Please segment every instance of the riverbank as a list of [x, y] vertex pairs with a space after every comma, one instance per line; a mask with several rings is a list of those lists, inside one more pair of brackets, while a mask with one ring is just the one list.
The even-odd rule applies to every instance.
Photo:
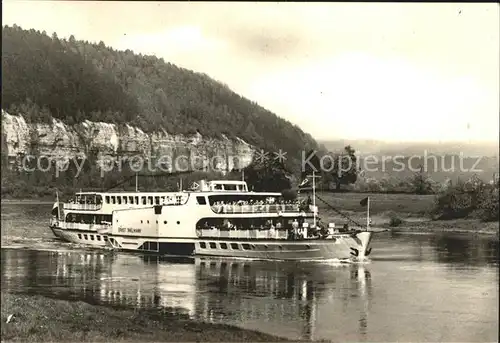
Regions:
[[[126, 342], [150, 342], [154, 341], [173, 342], [230, 342], [241, 342], [245, 341], [264, 342], [284, 342], [290, 340], [254, 331], [241, 329], [233, 326], [226, 325], [196, 322], [180, 315], [167, 314], [143, 310], [132, 310], [93, 305], [80, 301], [69, 301], [52, 299], [41, 296], [18, 295], [2, 292], [1, 297], [2, 304], [1, 311], [1, 342], [12, 342], [16, 341], [29, 342], [111, 342], [115, 341]], [[9, 324], [6, 319], [13, 314]]]
[[486, 222], [473, 218], [442, 220], [433, 220], [431, 214], [434, 205], [435, 195], [397, 194], [386, 194], [372, 193], [368, 194], [356, 193], [326, 193], [319, 193], [319, 197], [329, 203], [327, 205], [319, 200], [317, 204], [319, 208], [319, 212], [323, 222], [334, 222], [337, 226], [346, 223], [354, 225], [344, 217], [330, 207], [337, 209], [354, 221], [364, 226], [366, 222], [366, 214], [367, 208], [360, 205], [360, 200], [370, 196], [370, 210], [371, 228], [378, 230], [385, 230], [403, 233], [467, 233], [476, 234], [499, 235], [500, 226], [498, 221]]

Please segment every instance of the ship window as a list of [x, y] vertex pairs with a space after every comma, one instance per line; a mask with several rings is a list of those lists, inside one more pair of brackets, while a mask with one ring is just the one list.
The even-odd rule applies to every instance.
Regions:
[[221, 250], [222, 249], [227, 249], [227, 244], [225, 243], [220, 243]]
[[141, 220], [141, 225], [143, 222], [143, 220]]
[[215, 190], [222, 190], [223, 188], [221, 184], [215, 184], [214, 187]]
[[206, 243], [205, 242], [201, 242], [199, 243], [200, 247], [200, 248], [205, 249], [206, 249]]
[[110, 201], [110, 197], [109, 196], [105, 196], [105, 201], [108, 205]]
[[244, 250], [250, 250], [250, 245], [248, 244], [242, 244], [243, 251]]
[[121, 204], [121, 197], [119, 196], [117, 196], [117, 203], [120, 204]]
[[209, 245], [211, 249], [216, 249], [216, 244], [214, 242], [210, 242]]
[[90, 235], [91, 240], [93, 241], [94, 239], [94, 235]]
[[129, 196], [129, 202], [130, 204], [134, 204], [134, 197], [133, 196]]
[[155, 204], [158, 205], [160, 204], [160, 198], [161, 197], [157, 196], [155, 198]]
[[81, 239], [82, 239], [82, 235], [80, 234], [78, 234], [78, 238]]
[[114, 196], [111, 196], [111, 203], [114, 204], [116, 203], [115, 198]]
[[101, 237], [102, 236], [98, 235], [96, 237], [98, 241], [101, 241]]
[[137, 204], [138, 206], [139, 202], [139, 197], [137, 196], [135, 196], [135, 204]]
[[152, 250], [157, 251], [158, 249], [158, 243], [156, 242], [150, 242], [150, 250]]
[[237, 243], [231, 243], [231, 248], [234, 250], [239, 250], [239, 247]]
[[196, 199], [197, 199], [197, 203], [200, 205], [206, 205], [206, 198], [203, 196], [197, 196]]
[[125, 197], [124, 195], [123, 200], [124, 204], [127, 204], [128, 202], [126, 195]]
[[177, 221], [178, 226], [180, 223], [180, 221]]
[[142, 204], [145, 205], [146, 205], [146, 199], [147, 201], [146, 197], [141, 197], [142, 199]]
[[152, 205], [153, 203], [153, 198], [154, 197], [150, 196], [148, 198], [148, 204]]
[[87, 240], [88, 240], [88, 238], [87, 234], [84, 234], [84, 239]]
[[149, 220], [147, 220], [147, 224], [149, 224]]
[[104, 238], [104, 241], [108, 241], [108, 237], [106, 236], [102, 237]]
[[237, 185], [231, 184], [225, 184], [224, 187], [225, 190], [237, 190]]
[[164, 224], [167, 224], [167, 221], [164, 221]]

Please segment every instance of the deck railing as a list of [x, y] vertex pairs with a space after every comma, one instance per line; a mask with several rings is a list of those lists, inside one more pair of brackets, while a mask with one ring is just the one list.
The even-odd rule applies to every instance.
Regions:
[[311, 213], [317, 210], [317, 205], [315, 209], [311, 206], [305, 207], [298, 204], [270, 204], [266, 205], [212, 205], [211, 208], [214, 213], [223, 214], [238, 214], [261, 213], [291, 213], [306, 212]]
[[65, 229], [83, 230], [86, 231], [95, 231], [99, 233], [104, 233], [108, 231], [111, 231], [111, 225], [105, 224], [92, 224], [84, 223], [64, 222], [65, 223], [60, 222]]
[[239, 229], [235, 230], [223, 229], [204, 229], [197, 229], [196, 232], [197, 236], [201, 238], [228, 238], [251, 239], [286, 239], [288, 235], [288, 229], [276, 229], [272, 231], [267, 229]]
[[303, 210], [299, 204], [269, 204], [265, 205], [212, 205], [211, 208], [214, 213], [236, 214], [253, 213], [285, 213], [300, 212]]
[[97, 211], [101, 209], [102, 208], [102, 204], [91, 204], [83, 203], [85, 204], [75, 203], [64, 203], [64, 207], [62, 207], [66, 210], [76, 210], [93, 211]]

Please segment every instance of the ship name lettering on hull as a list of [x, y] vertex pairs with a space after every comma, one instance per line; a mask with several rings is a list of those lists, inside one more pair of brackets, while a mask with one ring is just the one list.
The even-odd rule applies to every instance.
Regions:
[[126, 228], [120, 227], [119, 229], [118, 227], [118, 232], [121, 233], [141, 233], [142, 231], [142, 229], [134, 228]]

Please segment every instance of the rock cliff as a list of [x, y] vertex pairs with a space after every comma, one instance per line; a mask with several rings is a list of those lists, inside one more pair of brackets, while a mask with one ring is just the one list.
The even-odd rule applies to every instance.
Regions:
[[163, 170], [178, 170], [197, 169], [225, 171], [243, 168], [250, 164], [255, 148], [240, 139], [229, 139], [224, 136], [220, 139], [204, 137], [200, 134], [189, 136], [171, 134], [160, 128], [156, 133], [145, 133], [141, 129], [126, 124], [122, 126], [108, 123], [85, 121], [79, 124], [69, 126], [52, 117], [51, 124], [36, 123], [28, 123], [23, 116], [10, 114], [2, 110], [2, 154], [7, 156], [11, 163], [18, 161], [25, 155], [43, 156], [55, 160], [85, 159], [92, 155], [101, 161], [112, 162], [137, 160], [141, 159], [160, 162]]

